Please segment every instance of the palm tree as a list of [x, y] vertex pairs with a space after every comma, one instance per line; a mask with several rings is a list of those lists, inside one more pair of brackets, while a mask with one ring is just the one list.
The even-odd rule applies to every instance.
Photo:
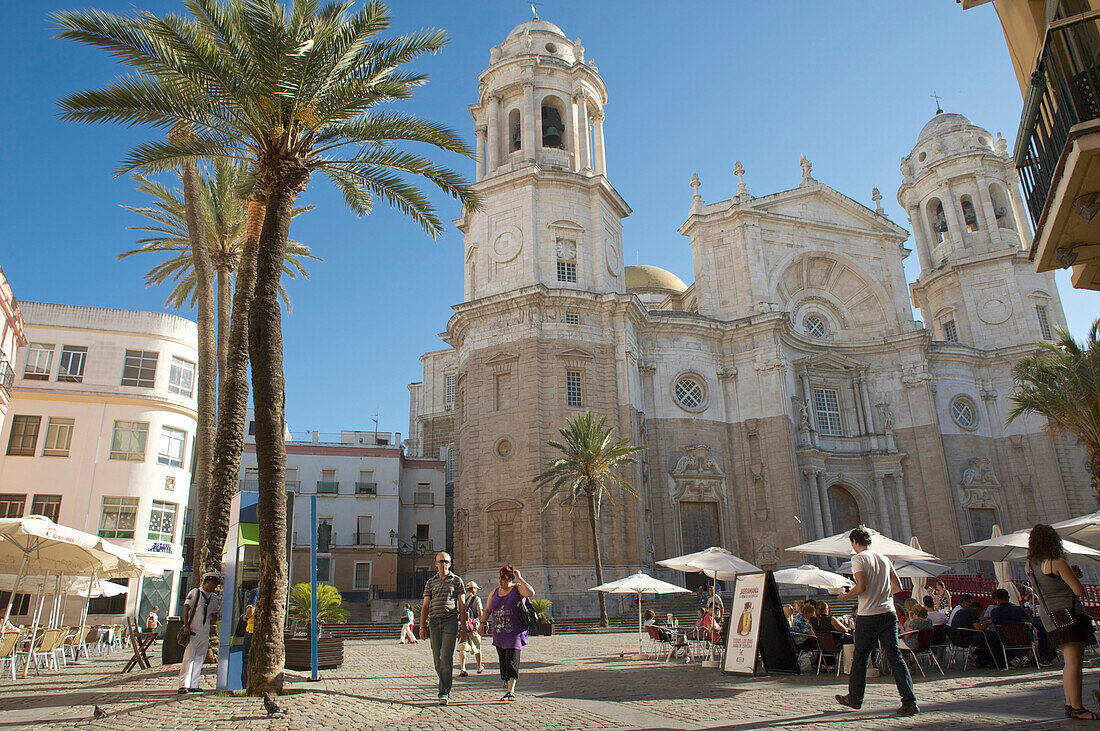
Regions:
[[283, 349], [278, 289], [295, 201], [316, 171], [328, 176], [343, 193], [346, 204], [358, 215], [368, 214], [378, 197], [414, 220], [434, 239], [444, 227], [428, 197], [406, 176], [426, 179], [470, 209], [477, 202], [464, 178], [421, 155], [406, 151], [397, 143], [418, 142], [470, 157], [469, 148], [447, 127], [379, 106], [410, 98], [427, 76], [402, 70], [416, 57], [442, 49], [447, 39], [442, 31], [424, 31], [394, 38], [380, 37], [390, 27], [388, 10], [375, 0], [353, 14], [353, 1], [320, 6], [318, 0], [295, 0], [289, 10], [275, 0], [187, 0], [190, 19], [170, 15], [163, 19], [142, 11], [130, 18], [96, 11], [55, 13], [61, 37], [101, 48], [134, 67], [137, 72], [99, 90], [76, 93], [60, 101], [63, 119], [91, 123], [145, 124], [163, 129], [187, 122], [194, 131], [188, 138], [140, 143], [125, 157], [120, 172], [170, 169], [184, 158], [249, 160], [256, 178], [256, 194], [265, 201], [265, 215], [258, 245], [255, 290], [248, 317], [259, 482], [260, 596], [249, 670], [249, 693], [278, 692], [282, 688], [284, 651], [282, 638], [287, 590]]
[[[200, 172], [198, 208], [203, 219], [203, 228], [216, 281], [216, 321], [219, 386], [223, 380], [227, 353], [225, 343], [229, 331], [233, 298], [231, 293], [246, 235], [248, 202], [253, 181], [246, 163], [217, 159], [213, 165], [213, 172]], [[195, 307], [198, 292], [182, 191], [163, 184], [139, 173], [134, 175], [137, 191], [151, 197], [151, 203], [143, 207], [122, 206], [127, 210], [145, 217], [149, 222], [126, 228], [153, 234], [137, 241], [138, 247], [117, 255], [119, 260], [138, 254], [165, 254], [168, 258], [148, 271], [145, 277], [146, 286], [174, 285], [164, 305], [172, 308]], [[283, 274], [290, 279], [310, 277], [302, 259], [322, 260], [310, 253], [309, 247], [292, 240], [287, 245]], [[287, 311], [291, 311], [291, 302], [284, 286], [280, 285], [280, 296]], [[293, 216], [313, 210], [314, 205], [294, 208]]]
[[1086, 450], [1093, 489], [1100, 498], [1100, 319], [1092, 325], [1085, 341], [1079, 344], [1067, 330], [1056, 329], [1057, 340], [1053, 342], [1042, 341], [1037, 344], [1044, 352], [1023, 359], [1014, 366], [1013, 372], [1017, 385], [1007, 419], [1009, 423], [1022, 415], [1039, 414], [1047, 418], [1046, 430], [1054, 435], [1070, 434], [1078, 438]]
[[[604, 583], [598, 527], [602, 502], [606, 499], [611, 500], [610, 487], [617, 485], [636, 498], [638, 494], [635, 488], [619, 474], [624, 465], [636, 463], [633, 454], [646, 448], [632, 445], [629, 438], [614, 440], [612, 428], [606, 426], [606, 416], [597, 418], [592, 412], [587, 411], [568, 421], [566, 427], [559, 430], [564, 442], [548, 440], [547, 444], [561, 452], [564, 456], [554, 459], [543, 473], [534, 479], [539, 489], [550, 487], [542, 502], [541, 510], [547, 510], [556, 495], [563, 493], [570, 508], [583, 496], [587, 504], [595, 567], [597, 586]], [[603, 592], [598, 592], [601, 627], [610, 626]]]

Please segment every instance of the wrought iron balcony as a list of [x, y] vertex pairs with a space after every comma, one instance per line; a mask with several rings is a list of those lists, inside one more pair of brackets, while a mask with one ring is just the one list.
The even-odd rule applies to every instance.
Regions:
[[433, 551], [433, 539], [414, 539], [413, 544], [414, 550], [421, 553], [428, 553]]
[[9, 395], [14, 381], [15, 374], [9, 362], [5, 360], [0, 360], [0, 387]]
[[372, 532], [356, 532], [354, 535], [355, 541], [355, 545], [364, 545], [371, 546], [375, 545], [375, 534]]
[[373, 482], [355, 482], [355, 494], [360, 495], [377, 495], [377, 483]]
[[339, 491], [339, 481], [318, 481], [316, 484], [316, 492], [319, 494], [337, 494]]

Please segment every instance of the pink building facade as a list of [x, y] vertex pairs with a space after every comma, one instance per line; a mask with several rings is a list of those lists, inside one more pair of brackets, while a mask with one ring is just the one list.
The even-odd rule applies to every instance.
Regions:
[[18, 349], [27, 345], [23, 318], [18, 302], [1, 267], [0, 270], [0, 429], [2, 429], [6, 418], [11, 398], [11, 391], [14, 379], [14, 365]]

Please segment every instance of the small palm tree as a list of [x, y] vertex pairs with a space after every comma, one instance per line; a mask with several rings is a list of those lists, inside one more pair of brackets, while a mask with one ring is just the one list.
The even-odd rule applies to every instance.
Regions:
[[[604, 584], [598, 528], [601, 506], [604, 499], [613, 500], [610, 488], [616, 485], [637, 498], [637, 490], [620, 475], [619, 471], [624, 465], [636, 463], [633, 454], [646, 448], [632, 445], [628, 437], [615, 441], [612, 428], [606, 426], [606, 417], [596, 417], [590, 410], [567, 421], [567, 426], [559, 431], [564, 441], [548, 440], [547, 444], [561, 452], [563, 456], [553, 460], [545, 471], [534, 479], [539, 488], [550, 487], [540, 507], [545, 511], [556, 496], [563, 493], [571, 509], [582, 495], [587, 504], [597, 584]], [[605, 600], [602, 592], [598, 592], [601, 626], [609, 626]]]
[[[216, 159], [211, 172], [205, 171], [199, 175], [198, 208], [203, 220], [203, 230], [216, 280], [217, 354], [220, 381], [224, 378], [226, 350], [232, 303], [231, 286], [238, 269], [247, 233], [247, 204], [254, 182], [246, 163]], [[168, 258], [148, 271], [145, 277], [146, 287], [174, 284], [165, 304], [174, 309], [195, 306], [198, 295], [197, 280], [187, 226], [183, 191], [163, 184], [141, 174], [135, 174], [136, 190], [152, 198], [149, 205], [141, 207], [122, 206], [127, 210], [145, 217], [149, 222], [127, 228], [152, 234], [137, 241], [140, 246], [117, 255], [119, 260], [138, 254], [167, 254]], [[288, 240], [282, 275], [291, 279], [309, 276], [302, 260], [306, 258], [317, 260], [308, 247], [294, 240]], [[280, 282], [279, 293], [287, 310], [291, 310], [291, 302], [285, 289]], [[300, 206], [293, 209], [293, 217], [312, 210], [315, 206]]]
[[1008, 423], [1025, 414], [1041, 414], [1047, 418], [1046, 430], [1053, 434], [1071, 434], [1080, 440], [1087, 453], [1092, 487], [1100, 499], [1100, 319], [1092, 325], [1085, 341], [1078, 344], [1067, 330], [1058, 329], [1056, 342], [1038, 342], [1043, 352], [1025, 358], [1016, 364], [1013, 371], [1017, 386], [1008, 415]]
[[[334, 623], [346, 623], [350, 613], [342, 607], [342, 596], [336, 588], [327, 584], [318, 584], [317, 605], [317, 618], [318, 624]], [[307, 583], [299, 583], [293, 587], [289, 597], [288, 616], [291, 621], [310, 623], [311, 619], [311, 585]]]

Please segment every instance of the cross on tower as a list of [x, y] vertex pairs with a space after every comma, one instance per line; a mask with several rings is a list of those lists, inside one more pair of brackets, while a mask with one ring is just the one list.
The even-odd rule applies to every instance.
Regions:
[[537, 7], [543, 3], [537, 2], [531, 2], [530, 5], [533, 15], [533, 20], [540, 20], [538, 13]]
[[937, 114], [944, 112], [940, 104], [942, 99], [935, 91], [929, 96], [936, 101], [937, 110]]

